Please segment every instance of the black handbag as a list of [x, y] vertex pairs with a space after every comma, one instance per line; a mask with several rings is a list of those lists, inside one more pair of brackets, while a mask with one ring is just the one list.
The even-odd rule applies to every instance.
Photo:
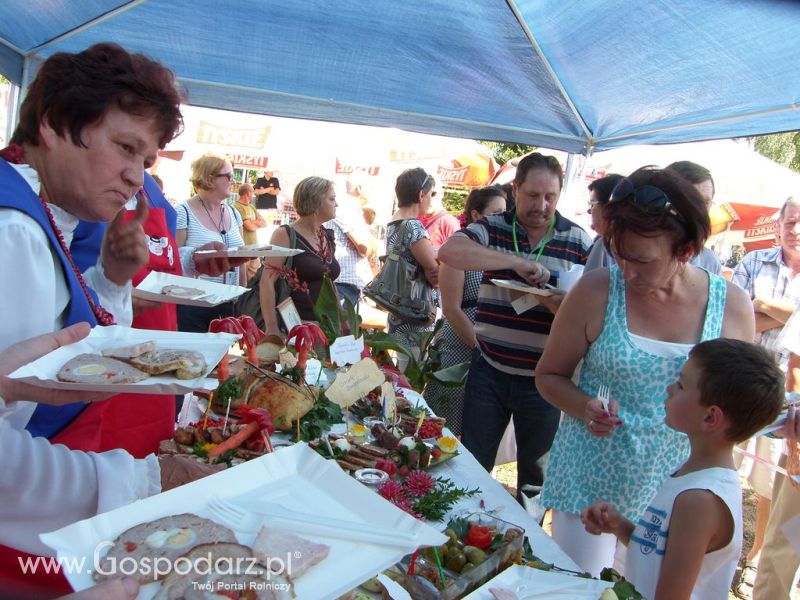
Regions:
[[[247, 283], [249, 290], [236, 299], [234, 313], [239, 316], [248, 315], [253, 318], [259, 328], [263, 330], [265, 325], [261, 309], [260, 298], [260, 281], [265, 267], [262, 265]], [[275, 303], [276, 307], [291, 295], [291, 290], [285, 277], [278, 277], [275, 282]], [[290, 243], [288, 247], [294, 249], [296, 245], [296, 234], [292, 226], [287, 226], [287, 231]], [[289, 256], [284, 264], [285, 268], [291, 269], [293, 264], [293, 256]]]
[[384, 259], [382, 267], [377, 276], [363, 288], [363, 294], [377, 305], [403, 321], [417, 325], [429, 326], [435, 321], [436, 308], [433, 298], [433, 291], [420, 269], [403, 258], [405, 249], [404, 242], [408, 220], [404, 220], [400, 227], [397, 238], [391, 250]]

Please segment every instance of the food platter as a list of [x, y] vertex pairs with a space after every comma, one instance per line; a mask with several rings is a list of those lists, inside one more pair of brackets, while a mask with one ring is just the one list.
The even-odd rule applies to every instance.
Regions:
[[[249, 290], [245, 287], [225, 284], [153, 271], [132, 290], [132, 297], [156, 302], [182, 305], [208, 307], [231, 301]], [[169, 294], [164, 291], [169, 286], [173, 286], [174, 292]]]
[[549, 289], [535, 287], [524, 283], [512, 280], [496, 279], [489, 279], [492, 283], [499, 287], [519, 292], [523, 292], [540, 296], [551, 296], [553, 292]]
[[220, 258], [224, 257], [231, 258], [249, 258], [272, 257], [287, 257], [294, 256], [303, 252], [303, 250], [287, 248], [273, 245], [255, 244], [250, 244], [231, 249], [225, 251], [215, 250], [196, 250], [194, 254], [205, 256], [211, 258]]
[[[296, 597], [321, 599], [336, 598], [399, 560], [420, 545], [440, 545], [446, 541], [446, 536], [385, 501], [372, 491], [348, 476], [334, 463], [323, 460], [303, 442], [200, 480], [40, 536], [43, 542], [53, 548], [61, 560], [83, 559], [92, 566], [95, 550], [131, 527], [169, 515], [189, 512], [214, 520], [214, 514], [208, 506], [215, 494], [229, 501], [273, 502], [313, 516], [362, 523], [365, 530], [373, 528], [390, 529], [409, 536], [413, 542], [390, 538], [369, 542], [348, 540], [346, 533], [332, 534], [321, 530], [319, 534], [301, 533], [304, 538], [330, 546], [329, 556], [295, 581]], [[78, 592], [94, 584], [91, 573], [82, 570], [66, 574], [70, 583]], [[140, 600], [152, 598], [159, 589], [158, 584], [147, 584], [140, 592]], [[238, 542], [247, 545], [253, 544], [255, 536], [237, 531]]]
[[[100, 326], [94, 327], [86, 338], [76, 343], [61, 347], [15, 371], [8, 377], [41, 387], [51, 389], [116, 393], [177, 394], [200, 390], [212, 391], [218, 387], [218, 381], [207, 376], [240, 336], [226, 333], [190, 333], [135, 329], [116, 325], [107, 327]], [[99, 354], [105, 349], [142, 343], [155, 340], [157, 347], [200, 352], [205, 360], [206, 368], [202, 375], [193, 379], [179, 379], [169, 374], [153, 376], [135, 383], [75, 383], [60, 381], [57, 377], [59, 370], [70, 360], [82, 354]]]

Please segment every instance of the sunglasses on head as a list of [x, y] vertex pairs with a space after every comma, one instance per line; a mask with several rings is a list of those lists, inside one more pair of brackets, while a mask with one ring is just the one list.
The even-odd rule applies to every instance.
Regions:
[[433, 180], [432, 176], [428, 174], [426, 174], [426, 175], [420, 186], [420, 191], [424, 191], [429, 182], [432, 182]]
[[649, 185], [645, 185], [638, 188], [627, 178], [623, 178], [617, 184], [612, 191], [609, 202], [612, 203], [624, 200], [630, 197], [635, 205], [645, 210], [652, 211], [665, 211], [676, 217], [681, 218], [680, 214], [675, 208], [664, 191], [657, 187]]

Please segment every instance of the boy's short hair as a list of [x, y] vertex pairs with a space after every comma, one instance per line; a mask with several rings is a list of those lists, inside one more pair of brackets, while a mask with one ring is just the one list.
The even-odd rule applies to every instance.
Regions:
[[744, 441], [777, 418], [785, 402], [785, 389], [784, 376], [769, 351], [756, 344], [733, 339], [720, 338], [699, 343], [689, 353], [689, 358], [694, 358], [701, 372], [699, 387], [701, 404], [705, 406], [719, 406], [730, 423], [725, 434], [728, 439], [735, 442]]

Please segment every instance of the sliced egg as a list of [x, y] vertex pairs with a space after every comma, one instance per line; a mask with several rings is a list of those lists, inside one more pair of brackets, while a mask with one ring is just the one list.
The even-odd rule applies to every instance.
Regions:
[[351, 449], [351, 445], [347, 440], [343, 438], [339, 438], [333, 442], [334, 446], [339, 449], [346, 452]]
[[167, 530], [159, 530], [149, 535], [145, 540], [146, 544], [154, 548], [161, 548], [165, 546], [178, 547], [186, 546], [193, 543], [196, 537], [195, 533], [189, 528], [174, 528]]
[[75, 373], [82, 375], [99, 375], [105, 373], [107, 369], [104, 365], [95, 363], [83, 365], [75, 369]]
[[399, 445], [404, 447], [410, 450], [414, 449], [416, 446], [416, 440], [412, 437], [405, 437], [399, 441]]

